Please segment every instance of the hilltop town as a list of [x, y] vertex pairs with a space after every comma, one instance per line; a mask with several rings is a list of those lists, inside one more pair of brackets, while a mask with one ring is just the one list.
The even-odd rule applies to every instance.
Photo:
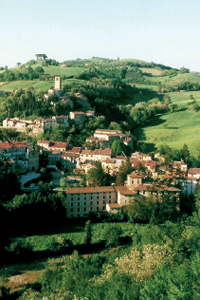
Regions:
[[[179, 142], [170, 144], [170, 132], [175, 131], [173, 139], [178, 140], [177, 133], [182, 126], [187, 130], [189, 126], [183, 114], [189, 114], [198, 119], [199, 109], [198, 100], [199, 84], [192, 82], [168, 83], [172, 77], [189, 76], [190, 72], [187, 68], [175, 69], [161, 65], [132, 60], [122, 61], [97, 58], [86, 60], [67, 61], [60, 63], [47, 58], [46, 54], [37, 54], [37, 60], [32, 60], [25, 65], [19, 65], [12, 70], [3, 70], [0, 74], [1, 85], [0, 98], [0, 174], [1, 226], [9, 219], [12, 225], [6, 228], [1, 250], [3, 259], [2, 263], [34, 261], [51, 258], [47, 270], [37, 283], [33, 283], [41, 274], [21, 284], [24, 289], [18, 293], [27, 296], [36, 295], [40, 297], [52, 295], [47, 286], [47, 280], [52, 283], [57, 276], [54, 269], [59, 273], [60, 278], [71, 278], [71, 273], [84, 286], [81, 273], [89, 279], [85, 284], [94, 292], [98, 290], [96, 300], [101, 292], [101, 285], [106, 286], [110, 276], [119, 276], [119, 283], [122, 289], [124, 282], [120, 274], [132, 285], [132, 266], [129, 273], [125, 273], [129, 264], [138, 265], [134, 281], [134, 285], [143, 284], [162, 268], [160, 259], [163, 259], [164, 268], [186, 263], [188, 257], [193, 260], [198, 246], [198, 230], [195, 226], [199, 221], [199, 189], [200, 172], [199, 145], [194, 137], [188, 145], [184, 138]], [[15, 293], [19, 286], [12, 283], [10, 268], [6, 266], [5, 279], [1, 284], [1, 294]], [[152, 258], [152, 266], [148, 269], [145, 254], [141, 256], [140, 263], [136, 258], [138, 250], [145, 248]], [[77, 299], [64, 286], [60, 292], [62, 297]], [[186, 98], [187, 106], [180, 105], [174, 100], [175, 96]], [[179, 118], [180, 128], [171, 126], [170, 119]], [[151, 270], [140, 279], [139, 270]], [[74, 281], [69, 289], [78, 288], [79, 284]], [[83, 288], [83, 293], [77, 294], [82, 297], [86, 295], [87, 288]], [[148, 136], [148, 130], [151, 130], [152, 141]], [[188, 278], [194, 275], [191, 268]], [[173, 261], [171, 266], [166, 257]], [[111, 287], [116, 280], [109, 282]], [[134, 254], [130, 247], [135, 247]], [[87, 256], [80, 256], [76, 251]], [[48, 274], [53, 274], [49, 280]], [[162, 81], [163, 76], [167, 82]]]

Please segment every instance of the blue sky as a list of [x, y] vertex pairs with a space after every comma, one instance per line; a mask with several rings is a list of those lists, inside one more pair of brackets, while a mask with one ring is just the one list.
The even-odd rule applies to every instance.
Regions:
[[24, 63], [35, 58], [35, 53], [46, 53], [49, 58], [55, 59], [61, 62], [65, 60], [80, 58], [85, 59], [94, 56], [110, 58], [133, 58], [151, 62], [160, 63], [178, 68], [184, 66], [193, 71], [200, 71], [200, 0], [194, 0], [115, 0], [58, 0], [54, 1], [50, 0], [0, 0], [0, 66], [14, 67], [17, 62]]

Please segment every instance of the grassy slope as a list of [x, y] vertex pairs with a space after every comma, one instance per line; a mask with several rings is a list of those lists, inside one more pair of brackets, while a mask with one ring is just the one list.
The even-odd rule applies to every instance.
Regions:
[[140, 68], [140, 70], [144, 73], [149, 73], [153, 75], [154, 76], [158, 76], [162, 75], [163, 71], [159, 70], [155, 68]]
[[[46, 92], [51, 86], [54, 86], [54, 81], [50, 81], [30, 80], [18, 80], [20, 81], [15, 81], [4, 84], [2, 88], [1, 89], [5, 91], [13, 91], [13, 90], [22, 88], [22, 89], [26, 90], [32, 87], [36, 90], [41, 89]], [[79, 67], [70, 67], [62, 68], [59, 66], [49, 66], [47, 67], [43, 67], [45, 74], [49, 74], [61, 76], [66, 75], [64, 76], [69, 76], [78, 74], [82, 72], [85, 68]], [[40, 61], [39, 61], [35, 63], [37, 64], [32, 65], [33, 70], [34, 69], [39, 66], [41, 66], [42, 62]], [[16, 67], [9, 70], [13, 71], [20, 70], [20, 68]], [[62, 83], [67, 83], [67, 79]]]
[[188, 102], [189, 102], [193, 101], [190, 99], [190, 95], [193, 95], [194, 99], [196, 100], [199, 105], [200, 105], [200, 91], [190, 91], [186, 92], [172, 92], [167, 94], [170, 96], [173, 103], [178, 105], [181, 106], [179, 105], [184, 105], [184, 106], [188, 104]]
[[36, 90], [38, 90], [40, 88], [44, 91], [48, 90], [50, 87], [50, 86], [54, 85], [54, 83], [53, 81], [49, 81], [31, 80], [21, 80], [17, 81], [14, 81], [4, 85], [2, 88], [2, 90], [7, 91], [12, 91], [16, 89], [20, 89], [21, 88], [25, 90], [30, 89], [28, 88], [32, 87]]
[[146, 79], [155, 82], [159, 82], [166, 83], [170, 84], [171, 81], [173, 83], [186, 80], [194, 82], [200, 82], [200, 75], [192, 73], [186, 73], [184, 74], [179, 74], [176, 76], [171, 77], [167, 76], [151, 77], [145, 76]]
[[[136, 135], [140, 141], [147, 143], [148, 149], [149, 151], [153, 151], [157, 147], [162, 144], [166, 144], [173, 148], [177, 149], [181, 149], [184, 143], [187, 144], [192, 155], [197, 156], [197, 152], [196, 148], [200, 145], [199, 139], [200, 131], [200, 113], [188, 111], [181, 111], [170, 114], [167, 114], [154, 119], [150, 126], [143, 128], [139, 128], [135, 130], [134, 135]], [[168, 127], [166, 130], [163, 125], [166, 121]]]

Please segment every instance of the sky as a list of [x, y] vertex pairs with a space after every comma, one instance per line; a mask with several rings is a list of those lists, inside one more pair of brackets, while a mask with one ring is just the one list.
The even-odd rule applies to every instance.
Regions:
[[48, 58], [55, 59], [60, 62], [79, 58], [84, 59], [89, 59], [93, 56], [114, 59], [130, 58], [159, 63], [176, 68], [185, 67], [193, 71], [200, 72], [200, 0], [194, 0], [81, 0], [0, 0], [0, 66], [14, 67], [19, 62], [23, 63], [36, 58], [35, 54], [40, 53], [46, 54]]

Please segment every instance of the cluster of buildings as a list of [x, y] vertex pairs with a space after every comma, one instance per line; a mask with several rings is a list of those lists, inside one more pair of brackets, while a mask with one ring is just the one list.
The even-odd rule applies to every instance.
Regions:
[[115, 139], [116, 140], [121, 140], [125, 145], [131, 147], [129, 148], [133, 149], [133, 142], [132, 138], [128, 137], [119, 130], [101, 129], [97, 129], [94, 134], [93, 136], [87, 138], [86, 141], [87, 142], [94, 142], [98, 143], [100, 147], [107, 147], [111, 146]]
[[66, 193], [66, 197], [67, 215], [69, 218], [78, 217], [83, 217], [87, 215], [87, 212], [91, 211], [96, 212], [105, 210], [109, 212], [116, 212], [120, 210], [122, 206], [128, 204], [130, 200], [136, 197], [146, 197], [150, 195], [160, 197], [164, 194], [168, 195], [176, 201], [177, 210], [179, 208], [180, 194], [181, 190], [173, 186], [161, 186], [159, 190], [155, 190], [151, 184], [142, 183], [142, 177], [134, 173], [127, 176], [127, 182], [125, 186], [111, 186], [76, 188], [67, 188]]
[[22, 173], [28, 171], [35, 171], [39, 170], [39, 151], [34, 150], [33, 147], [33, 143], [28, 142], [24, 141], [22, 142], [19, 141], [15, 142], [0, 142], [0, 154], [5, 156], [8, 160], [10, 164], [12, 167], [12, 171], [15, 173]]
[[[152, 195], [159, 197], [166, 194], [176, 200], [178, 210], [181, 191], [188, 194], [193, 193], [195, 185], [200, 181], [200, 168], [193, 168], [188, 170], [188, 167], [183, 160], [172, 162], [171, 166], [163, 165], [164, 158], [158, 154], [152, 155], [139, 152], [134, 152], [129, 159], [133, 170], [136, 170], [127, 176], [127, 180], [124, 186], [84, 187], [86, 188], [67, 188], [66, 193], [67, 217], [84, 217], [90, 211], [96, 212], [99, 211], [117, 212], [121, 207], [136, 197], [145, 197]], [[39, 170], [39, 163], [41, 159], [46, 162], [46, 166], [59, 166], [63, 168], [71, 168], [79, 170], [80, 173], [86, 174], [89, 169], [94, 167], [95, 161], [100, 161], [104, 170], [108, 172], [112, 175], [117, 175], [120, 167], [127, 158], [124, 154], [121, 156], [113, 157], [111, 147], [114, 141], [118, 140], [122, 142], [133, 151], [134, 148], [133, 139], [128, 137], [119, 130], [101, 129], [97, 129], [92, 136], [87, 138], [85, 142], [94, 143], [100, 147], [100, 149], [90, 150], [79, 147], [74, 147], [67, 142], [63, 142], [42, 140], [37, 142], [38, 150], [33, 149], [33, 144], [25, 141], [21, 142], [0, 142], [0, 154], [4, 154], [8, 158], [14, 173], [22, 173], [26, 171], [35, 171]], [[52, 130], [56, 124], [69, 128], [71, 120], [77, 125], [84, 123], [87, 117], [95, 117], [95, 112], [92, 111], [86, 97], [80, 93], [76, 93], [75, 96], [78, 102], [84, 107], [85, 111], [71, 111], [68, 116], [54, 116], [51, 118], [38, 118], [33, 122], [16, 118], [8, 118], [3, 121], [3, 128], [15, 128], [20, 132], [28, 128], [37, 133], [42, 130]], [[161, 186], [156, 190], [151, 183], [144, 183], [140, 172], [139, 171], [139, 166], [146, 170], [153, 178], [165, 176], [172, 178], [179, 177], [178, 181], [182, 189], [177, 189], [174, 185], [170, 186]], [[59, 99], [71, 108], [74, 109], [74, 104], [69, 95], [63, 94], [61, 77], [57, 76], [55, 79], [55, 87], [51, 89], [44, 95], [44, 99], [49, 99], [52, 95], [56, 95]], [[52, 101], [51, 105], [57, 106], [57, 103]]]

